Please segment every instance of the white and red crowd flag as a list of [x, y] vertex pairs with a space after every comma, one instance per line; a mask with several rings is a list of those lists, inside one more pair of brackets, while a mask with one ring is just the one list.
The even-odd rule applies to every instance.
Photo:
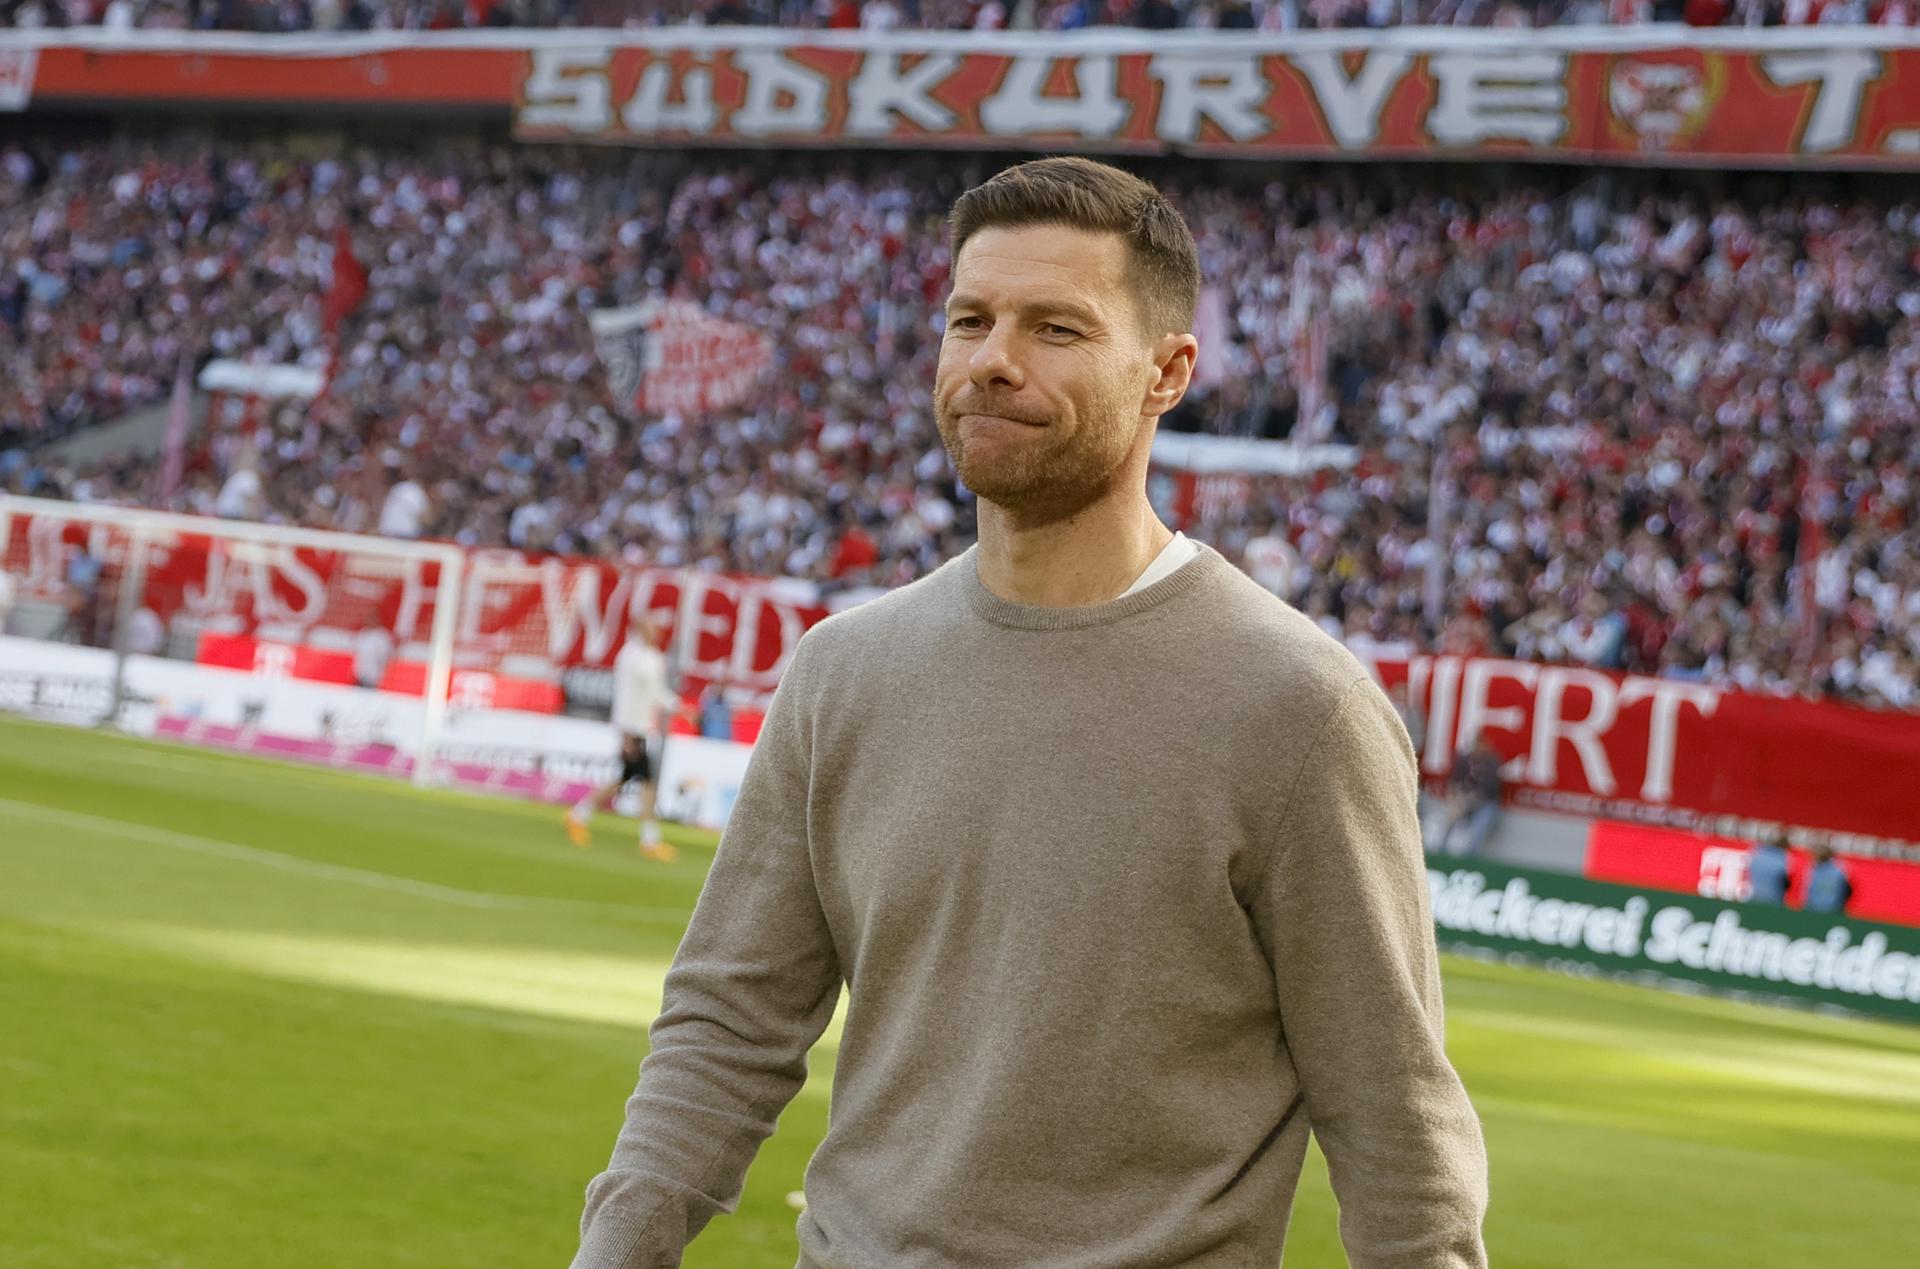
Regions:
[[765, 334], [743, 324], [712, 316], [691, 301], [651, 299], [638, 305], [594, 312], [589, 321], [613, 397], [634, 415], [674, 412], [694, 416], [745, 402], [772, 360], [771, 343]]

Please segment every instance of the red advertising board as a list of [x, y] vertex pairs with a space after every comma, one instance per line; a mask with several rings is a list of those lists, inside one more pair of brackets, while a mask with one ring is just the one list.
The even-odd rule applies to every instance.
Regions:
[[110, 33], [72, 31], [47, 39], [13, 33], [0, 47], [0, 65], [13, 64], [13, 77], [27, 88], [26, 100], [15, 109], [74, 104], [290, 105], [504, 109], [513, 102], [525, 69], [526, 48], [504, 43], [491, 47], [459, 47], [428, 38], [249, 36], [196, 32], [183, 41], [160, 32]]
[[1429, 777], [1445, 777], [1454, 756], [1484, 733], [1504, 759], [1511, 801], [1520, 806], [1747, 836], [1781, 824], [1844, 834], [1834, 844], [1855, 852], [1902, 852], [1920, 840], [1920, 716], [1813, 701], [1769, 697], [1683, 680], [1626, 676], [1580, 668], [1447, 655], [1376, 663], [1382, 682], [1405, 689], [1426, 720], [1421, 764]]
[[1422, 29], [1265, 34], [1205, 32], [973, 33], [849, 33], [690, 28], [641, 33], [516, 32], [250, 36], [69, 33], [10, 35], [0, 45], [0, 109], [112, 104], [349, 106], [361, 110], [475, 109], [512, 114], [521, 138], [629, 143], [1035, 148], [1262, 156], [1381, 158], [1487, 155], [1580, 161], [1920, 167], [1920, 39], [1887, 27], [1690, 30], [1646, 27], [1533, 31]]
[[[563, 691], [558, 683], [475, 670], [455, 669], [451, 672], [447, 703], [453, 708], [512, 710], [539, 713], [560, 713], [564, 704]], [[424, 662], [396, 660], [387, 665], [379, 685], [381, 690], [416, 696], [425, 696], [429, 666]]]
[[[353, 686], [359, 684], [352, 652], [207, 631], [198, 638], [195, 660], [200, 664], [241, 670], [263, 677], [280, 677]], [[451, 707], [559, 714], [564, 704], [563, 690], [556, 682], [457, 668], [451, 671], [448, 698]], [[378, 685], [380, 690], [415, 696], [425, 695], [429, 667], [420, 661], [394, 660], [387, 664]]]
[[350, 685], [357, 683], [352, 653], [212, 632], [206, 632], [199, 639], [195, 659], [202, 664], [242, 670], [265, 677], [282, 677]]
[[[1754, 845], [1751, 841], [1649, 826], [1596, 820], [1590, 831], [1584, 874], [1591, 880], [1656, 888], [1726, 900], [1747, 901], [1752, 897], [1747, 865]], [[1846, 914], [1860, 919], [1920, 925], [1920, 863], [1848, 856], [1841, 861], [1854, 890]], [[1790, 849], [1789, 906], [1799, 906], [1812, 856], [1805, 849]]]

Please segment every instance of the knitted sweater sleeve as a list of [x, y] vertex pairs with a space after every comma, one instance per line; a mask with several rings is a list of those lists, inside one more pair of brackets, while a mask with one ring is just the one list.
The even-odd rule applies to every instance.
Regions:
[[806, 1079], [806, 1054], [830, 1022], [841, 984], [841, 970], [814, 882], [807, 849], [808, 735], [798, 700], [805, 692], [798, 656], [775, 697], [701, 897], [664, 984], [662, 1010], [650, 1031], [651, 1046], [607, 1169], [589, 1184], [575, 1269], [649, 1269], [679, 1265], [686, 1244], [718, 1213], [735, 1209], [748, 1165]]
[[1417, 813], [1414, 757], [1406, 731], [1371, 678], [1352, 682], [1323, 725], [1282, 809], [1252, 914], [1273, 960], [1283, 1037], [1300, 1077], [1307, 1117], [1326, 1157], [1339, 1206], [1341, 1237], [1353, 1269], [1479, 1269], [1487, 1263], [1481, 1229], [1487, 1198], [1486, 1160], [1479, 1121], [1445, 1052], [1439, 971]]

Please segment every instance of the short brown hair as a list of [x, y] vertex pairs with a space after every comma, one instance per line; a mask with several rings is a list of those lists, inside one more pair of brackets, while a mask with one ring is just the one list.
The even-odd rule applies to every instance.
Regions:
[[1201, 274], [1193, 236], [1180, 214], [1152, 184], [1117, 168], [1082, 157], [1052, 157], [1022, 163], [1006, 169], [964, 193], [953, 205], [949, 218], [951, 258], [957, 263], [963, 244], [979, 230], [1050, 224], [1121, 235], [1128, 244], [1133, 279], [1137, 284], [1140, 313], [1154, 335], [1189, 332], [1194, 319]]

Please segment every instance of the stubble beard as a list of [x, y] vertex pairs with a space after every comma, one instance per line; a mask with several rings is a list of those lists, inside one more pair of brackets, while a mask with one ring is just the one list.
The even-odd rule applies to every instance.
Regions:
[[981, 452], [982, 447], [969, 448], [956, 419], [942, 407], [936, 425], [962, 484], [981, 500], [1028, 522], [1052, 522], [1072, 517], [1110, 493], [1120, 481], [1133, 440], [1125, 423], [1113, 418], [1062, 435], [1052, 422], [1027, 443], [998, 448], [998, 452]]

